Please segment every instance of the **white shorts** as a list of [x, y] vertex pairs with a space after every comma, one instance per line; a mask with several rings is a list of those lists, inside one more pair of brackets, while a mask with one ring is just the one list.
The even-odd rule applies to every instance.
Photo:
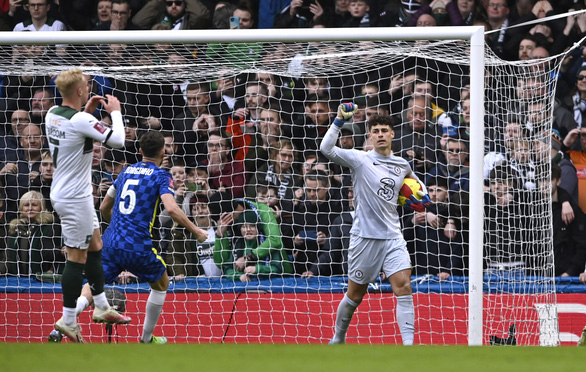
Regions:
[[384, 272], [387, 277], [391, 276], [395, 273], [407, 269], [411, 269], [410, 258], [404, 238], [388, 240], [363, 238], [355, 235], [351, 235], [348, 256], [348, 265], [349, 279], [358, 284], [366, 284], [374, 282], [381, 272]]
[[99, 224], [95, 208], [94, 209], [93, 198], [85, 202], [60, 202], [52, 200], [52, 204], [60, 219], [64, 245], [71, 248], [88, 249], [94, 230], [99, 228]]

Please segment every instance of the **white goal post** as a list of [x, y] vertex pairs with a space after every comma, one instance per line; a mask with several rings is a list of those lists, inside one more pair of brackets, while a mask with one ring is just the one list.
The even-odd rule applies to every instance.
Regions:
[[[484, 28], [479, 26], [457, 27], [364, 28], [348, 29], [292, 29], [246, 30], [166, 31], [129, 31], [119, 32], [97, 31], [62, 32], [0, 32], [0, 45], [83, 45], [106, 44], [192, 44], [215, 43], [260, 43], [341, 42], [339, 48], [329, 52], [328, 58], [342, 58], [356, 54], [349, 42], [368, 41], [386, 42], [405, 41], [452, 41], [463, 40], [467, 42], [469, 47], [469, 58], [464, 60], [460, 55], [450, 56], [449, 52], [438, 57], [448, 59], [453, 58], [458, 59], [458, 63], [469, 66], [470, 90], [470, 121], [471, 125], [469, 166], [470, 170], [469, 201], [468, 264], [469, 268], [467, 310], [467, 335], [468, 345], [479, 345], [486, 344], [486, 329], [483, 324], [485, 317], [485, 285], [483, 281], [484, 213], [484, 174], [485, 84], [485, 41]], [[149, 66], [132, 65], [120, 69], [139, 70], [148, 74]], [[72, 66], [47, 66], [45, 72], [52, 73]], [[247, 72], [254, 71], [257, 66], [253, 64], [246, 69]], [[560, 342], [549, 336], [551, 346]], [[97, 69], [107, 75], [108, 69]], [[353, 67], [350, 63], [347, 67], [350, 73]], [[89, 70], [96, 71], [95, 67]]]

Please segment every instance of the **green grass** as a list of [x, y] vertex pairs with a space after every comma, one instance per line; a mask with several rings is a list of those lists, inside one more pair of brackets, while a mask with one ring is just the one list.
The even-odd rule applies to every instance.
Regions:
[[378, 371], [433, 371], [488, 371], [492, 372], [513, 371], [517, 372], [560, 371], [576, 371], [583, 370], [586, 357], [586, 348], [568, 347], [547, 348], [537, 347], [509, 347], [425, 346], [406, 347], [402, 346], [362, 345], [288, 345], [256, 344], [179, 344], [157, 345], [129, 344], [89, 344], [85, 345], [65, 344], [22, 344], [0, 344], [0, 367], [3, 372], [24, 371], [77, 371], [81, 372], [100, 371], [104, 372], [113, 371], [131, 372], [138, 371], [182, 371], [226, 372], [233, 371], [243, 372], [320, 371], [350, 371], [355, 372]]

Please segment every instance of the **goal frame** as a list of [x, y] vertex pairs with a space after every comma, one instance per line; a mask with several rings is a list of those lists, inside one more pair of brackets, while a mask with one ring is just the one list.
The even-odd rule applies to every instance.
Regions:
[[469, 248], [468, 327], [468, 344], [472, 346], [483, 345], [483, 212], [484, 208], [483, 193], [484, 95], [484, 61], [485, 43], [483, 26], [465, 26], [449, 27], [376, 28], [294, 29], [250, 30], [191, 30], [169, 31], [124, 31], [116, 32], [108, 31], [30, 32], [0, 32], [0, 45], [44, 45], [67, 44], [75, 45], [92, 44], [147, 44], [162, 43], [177, 44], [190, 43], [299, 42], [336, 41], [386, 41], [403, 40], [407, 41], [426, 40], [470, 40], [470, 101], [471, 109], [470, 160]]

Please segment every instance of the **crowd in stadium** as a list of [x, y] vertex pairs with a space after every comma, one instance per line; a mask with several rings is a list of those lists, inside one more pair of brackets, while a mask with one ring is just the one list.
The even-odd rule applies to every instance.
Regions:
[[[365, 122], [375, 115], [391, 115], [395, 122], [394, 154], [407, 159], [420, 179], [424, 181], [434, 206], [426, 212], [405, 212], [402, 219], [416, 275], [433, 275], [442, 280], [467, 274], [470, 103], [469, 80], [462, 78], [448, 90], [442, 80], [447, 64], [407, 60], [400, 67], [382, 66], [366, 73], [343, 77], [293, 77], [267, 73], [221, 74], [210, 82], [172, 82], [157, 84], [93, 76], [92, 93], [116, 95], [124, 106], [126, 145], [124, 150], [109, 149], [99, 142], [93, 143], [94, 193], [98, 212], [100, 201], [125, 166], [140, 160], [136, 140], [147, 130], [160, 130], [164, 134], [166, 158], [161, 166], [173, 175], [176, 200], [197, 226], [209, 232], [209, 239], [201, 245], [163, 211], [155, 222], [154, 236], [174, 278], [201, 275], [247, 281], [282, 274], [307, 276], [347, 274], [347, 254], [354, 207], [352, 184], [348, 170], [327, 161], [318, 147], [341, 102], [351, 100], [360, 107], [353, 121], [345, 124], [337, 146], [347, 149], [371, 150]], [[509, 61], [543, 59], [563, 53], [586, 35], [586, 13], [539, 21], [543, 18], [586, 8], [584, 1], [487, 0], [258, 0], [224, 1], [202, 0], [86, 0], [80, 1], [12, 0], [0, 2], [0, 30], [13, 31], [148, 30], [280, 28], [365, 27], [485, 26], [487, 46], [499, 57]], [[486, 265], [540, 275], [545, 264], [530, 253], [531, 243], [540, 239], [530, 228], [533, 219], [542, 218], [535, 207], [544, 199], [540, 193], [551, 175], [555, 276], [579, 277], [586, 284], [586, 127], [586, 52], [578, 47], [563, 60], [559, 74], [550, 77], [553, 62], [532, 65], [536, 72], [519, 78], [509, 100], [514, 109], [504, 113], [487, 106], [485, 161]], [[61, 272], [64, 262], [60, 229], [48, 197], [54, 166], [45, 135], [44, 118], [48, 109], [61, 101], [51, 76], [1, 75], [0, 88], [0, 178], [0, 236], [0, 274], [21, 275]], [[196, 45], [178, 49], [159, 44], [151, 46], [104, 45], [79, 51], [70, 46], [14, 46], [15, 63], [60, 65], [74, 55], [81, 64], [127, 65], [225, 60], [228, 65], [280, 58], [257, 43]], [[553, 102], [553, 131], [547, 126], [549, 102]], [[105, 125], [112, 124], [106, 112], [95, 113]], [[134, 280], [129, 272], [118, 279], [124, 284]], [[546, 167], [550, 153], [555, 163]]]

